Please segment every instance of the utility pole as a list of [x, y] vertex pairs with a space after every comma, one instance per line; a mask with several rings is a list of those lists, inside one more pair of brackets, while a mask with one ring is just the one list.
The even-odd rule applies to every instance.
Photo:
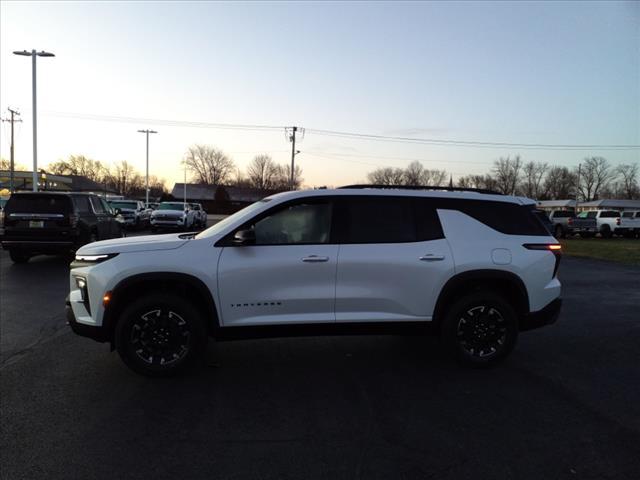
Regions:
[[14, 51], [13, 54], [21, 56], [30, 56], [32, 60], [32, 109], [33, 141], [33, 157], [32, 188], [34, 192], [38, 190], [37, 154], [37, 106], [36, 83], [36, 60], [38, 56], [43, 57], [54, 57], [54, 53], [42, 51], [38, 52], [33, 48], [30, 53], [26, 50], [22, 51]]
[[155, 134], [159, 132], [147, 129], [145, 130], [138, 130], [139, 133], [146, 133], [146, 177], [145, 188], [146, 197], [145, 207], [148, 208], [149, 204], [149, 134]]
[[575, 199], [575, 215], [579, 214], [578, 213], [578, 208], [579, 194], [580, 186], [581, 168], [581, 164], [579, 164], [578, 168], [577, 181]]
[[10, 112], [10, 119], [2, 119], [3, 122], [10, 122], [11, 126], [11, 130], [10, 137], [11, 137], [10, 144], [10, 193], [14, 193], [14, 173], [15, 169], [14, 158], [14, 122], [22, 122], [22, 120], [13, 118], [18, 115], [19, 117], [20, 113], [8, 107], [8, 111]]
[[291, 134], [289, 137], [289, 139], [292, 143], [291, 161], [290, 184], [290, 190], [294, 190], [295, 168], [295, 156], [301, 152], [295, 148], [296, 142], [296, 132], [298, 131], [298, 127], [294, 126], [289, 128], [291, 128]]

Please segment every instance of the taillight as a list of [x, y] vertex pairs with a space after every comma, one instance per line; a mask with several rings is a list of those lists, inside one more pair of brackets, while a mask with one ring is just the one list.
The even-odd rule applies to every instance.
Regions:
[[555, 264], [552, 277], [553, 279], [557, 274], [558, 269], [560, 263], [562, 246], [559, 244], [549, 244], [541, 243], [539, 244], [523, 244], [523, 247], [529, 250], [544, 250], [549, 251], [554, 254], [555, 258]]
[[573, 223], [573, 218], [569, 217], [567, 223], [569, 224], [567, 225], [572, 225]]
[[616, 218], [616, 225], [619, 226], [620, 226], [621, 222], [621, 220], [618, 216], [618, 218]]

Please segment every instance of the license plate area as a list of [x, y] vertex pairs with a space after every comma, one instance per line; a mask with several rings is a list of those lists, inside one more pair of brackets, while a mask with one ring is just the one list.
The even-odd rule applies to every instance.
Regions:
[[44, 226], [44, 221], [40, 220], [30, 220], [29, 223], [29, 228], [43, 228]]

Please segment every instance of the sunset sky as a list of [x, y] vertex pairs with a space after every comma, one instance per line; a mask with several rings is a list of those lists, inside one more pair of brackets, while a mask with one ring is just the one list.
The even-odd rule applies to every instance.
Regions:
[[[1, 2], [0, 107], [6, 119], [8, 106], [20, 110], [23, 122], [17, 128], [16, 161], [31, 168], [31, 59], [12, 55], [12, 50], [34, 49], [52, 51], [57, 57], [38, 59], [39, 165], [80, 153], [109, 165], [125, 159], [144, 171], [144, 137], [136, 130], [150, 127], [160, 132], [151, 139], [151, 172], [172, 182], [182, 180], [181, 160], [190, 144], [205, 143], [225, 150], [242, 169], [256, 153], [270, 153], [280, 164], [290, 160], [290, 146], [283, 129], [235, 130], [186, 125], [190, 122], [306, 127], [298, 158], [306, 185], [337, 185], [365, 180], [367, 172], [379, 166], [403, 167], [416, 158], [427, 167], [445, 169], [456, 176], [486, 172], [497, 157], [519, 154], [525, 159], [575, 167], [587, 155], [603, 155], [615, 164], [640, 160], [640, 149], [609, 150], [590, 148], [582, 150], [441, 146], [335, 137], [313, 133], [312, 129], [446, 140], [539, 144], [640, 145], [640, 2], [389, 3], [273, 2], [241, 3], [69, 2]], [[5, 121], [0, 138], [0, 155], [9, 158], [8, 125]]]

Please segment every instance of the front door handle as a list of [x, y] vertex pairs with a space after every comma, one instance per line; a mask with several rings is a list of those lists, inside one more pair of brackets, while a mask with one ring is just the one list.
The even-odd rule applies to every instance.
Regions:
[[424, 261], [441, 261], [445, 259], [444, 255], [427, 254], [420, 257], [419, 256], [419, 260]]
[[306, 257], [301, 258], [303, 262], [313, 263], [326, 262], [329, 260], [329, 257], [324, 256], [310, 255]]

